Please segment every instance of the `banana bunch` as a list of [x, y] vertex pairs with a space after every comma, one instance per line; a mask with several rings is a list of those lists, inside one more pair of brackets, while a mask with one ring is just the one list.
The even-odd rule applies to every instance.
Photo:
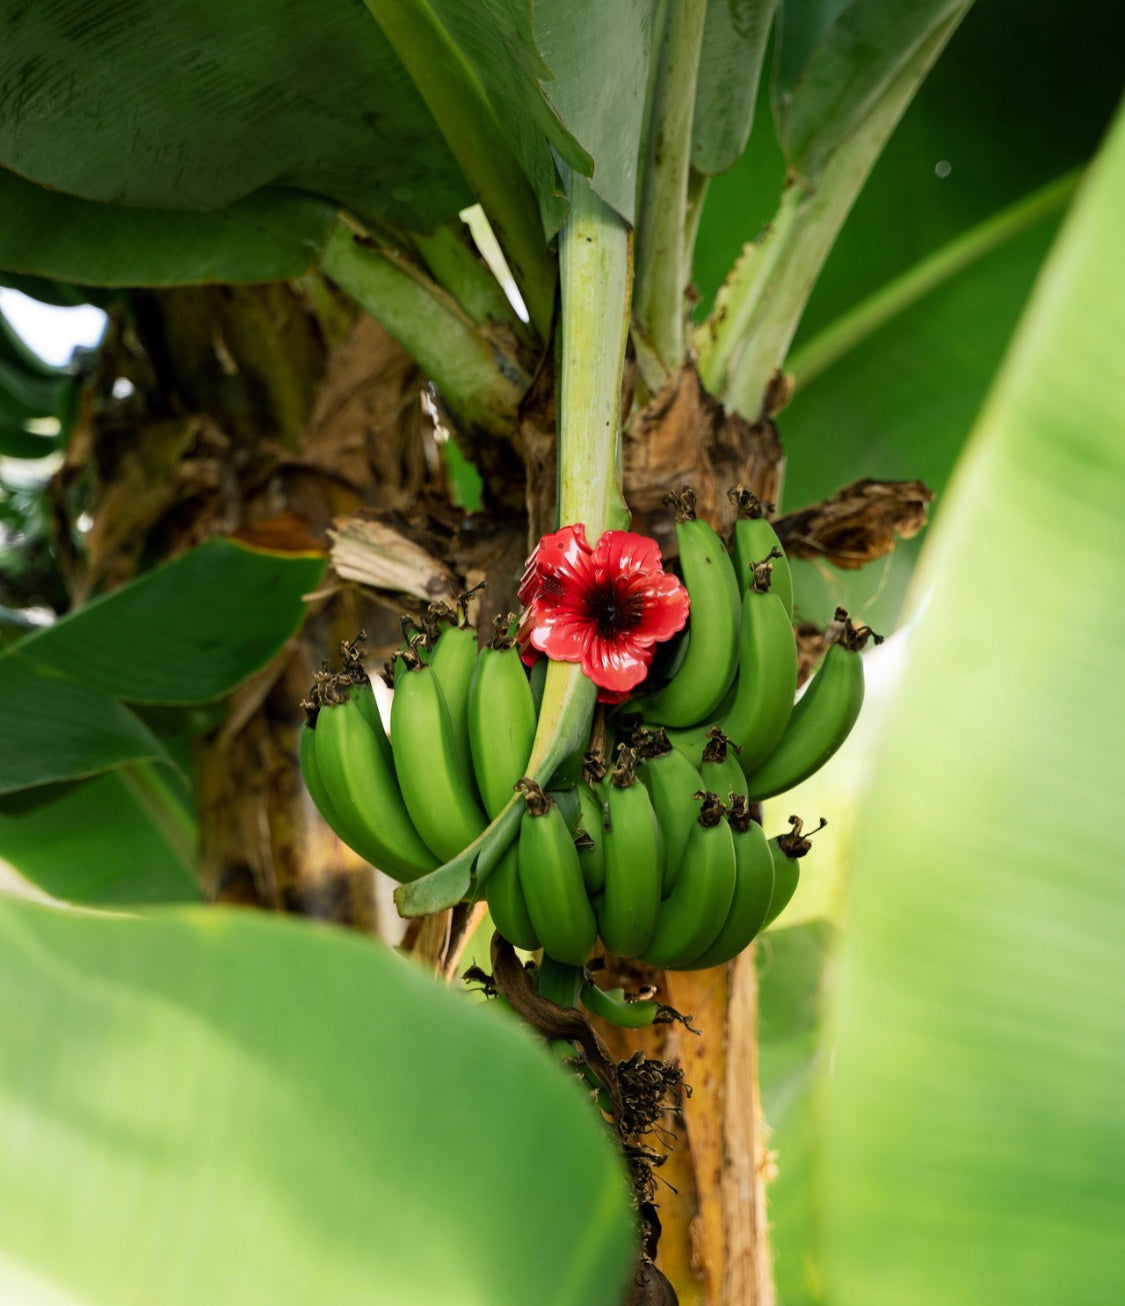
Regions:
[[[835, 753], [855, 722], [863, 697], [862, 647], [873, 634], [837, 610], [823, 664], [796, 704], [797, 650], [792, 624], [792, 585], [784, 551], [758, 500], [739, 487], [730, 494], [740, 512], [729, 550], [710, 525], [696, 518], [690, 489], [674, 497], [681, 573], [690, 599], [690, 621], [660, 683], [642, 685], [642, 696], [595, 718], [591, 749], [561, 764], [547, 789], [526, 775], [537, 725], [544, 658], [529, 672], [521, 660], [511, 615], [498, 619], [493, 637], [480, 649], [462, 595], [455, 607], [434, 604], [421, 624], [404, 618], [404, 642], [386, 668], [394, 689], [387, 735], [357, 643], [342, 645], [342, 669], [319, 673], [307, 703], [299, 756], [308, 791], [327, 824], [357, 853], [401, 882], [418, 878], [459, 855], [520, 794], [522, 805], [513, 840], [478, 885], [500, 934], [522, 950], [539, 950], [562, 965], [581, 967], [600, 938], [607, 951], [664, 968], [691, 969], [720, 965], [740, 953], [791, 899], [810, 839], [795, 816], [789, 832], [768, 840], [751, 805], [800, 783]], [[646, 1023], [659, 1004], [630, 1002], [586, 982], [581, 1001], [617, 1023]]]

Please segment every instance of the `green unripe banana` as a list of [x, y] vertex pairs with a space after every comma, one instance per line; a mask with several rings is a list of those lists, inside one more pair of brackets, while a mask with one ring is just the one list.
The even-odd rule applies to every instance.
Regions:
[[584, 777], [578, 783], [576, 790], [580, 808], [575, 831], [577, 848], [587, 893], [592, 896], [602, 892], [605, 880], [605, 856], [604, 847], [605, 801]]
[[752, 771], [773, 752], [783, 735], [793, 710], [798, 668], [797, 648], [792, 625], [781, 600], [771, 587], [769, 562], [759, 564], [744, 598], [740, 630], [740, 665], [737, 695], [718, 725], [739, 750], [738, 761], [743, 773]]
[[609, 822], [605, 832], [605, 877], [604, 896], [598, 915], [599, 933], [606, 947], [618, 956], [626, 958], [639, 956], [650, 940], [655, 929], [660, 902], [665, 854], [663, 838], [648, 792], [635, 778], [635, 756], [630, 748], [620, 747], [620, 759], [611, 776], [606, 798]]
[[505, 635], [500, 635], [481, 651], [470, 687], [467, 716], [473, 764], [477, 784], [487, 815], [493, 819], [511, 797], [517, 781], [525, 776], [536, 728], [536, 711], [527, 675], [514, 642]]
[[745, 595], [750, 585], [754, 565], [762, 562], [776, 550], [778, 556], [773, 561], [772, 590], [781, 600], [785, 608], [787, 619], [791, 621], [793, 612], [793, 590], [791, 570], [779, 537], [765, 514], [774, 507], [763, 503], [741, 485], [728, 490], [728, 494], [738, 513], [732, 540], [732, 556], [741, 594]]
[[855, 629], [843, 609], [837, 609], [834, 624], [836, 641], [830, 646], [822, 664], [793, 710], [786, 728], [775, 749], [761, 765], [747, 775], [747, 793], [752, 801], [759, 801], [790, 789], [812, 775], [838, 750], [849, 734], [859, 714], [864, 694], [864, 675], [859, 651], [870, 637], [881, 643], [881, 638], [865, 627]]
[[719, 795], [725, 803], [737, 795], [746, 796], [747, 789], [746, 780], [734, 748], [720, 727], [713, 727], [709, 733], [710, 737], [704, 750], [699, 769], [704, 788]]
[[655, 931], [641, 958], [650, 965], [672, 969], [691, 964], [700, 953], [711, 945], [727, 918], [735, 890], [736, 868], [735, 850], [730, 825], [724, 818], [726, 809], [716, 794], [701, 791], [695, 797], [703, 803], [685, 846], [682, 862], [671, 894], [662, 902]]
[[642, 731], [637, 746], [638, 754], [643, 763], [638, 772], [639, 777], [648, 789], [665, 843], [665, 856], [662, 896], [667, 897], [674, 885], [686, 843], [699, 814], [699, 806], [694, 796], [704, 785], [698, 769], [677, 749], [672, 747], [664, 730], [659, 727], [652, 731]]
[[475, 797], [475, 786], [465, 770], [442, 691], [432, 669], [408, 654], [397, 659], [394, 694], [391, 707], [391, 736], [395, 771], [409, 815], [426, 844], [444, 862], [456, 856], [484, 830], [488, 822]]
[[774, 921], [791, 900], [799, 883], [799, 860], [807, 854], [811, 847], [810, 837], [827, 824], [822, 818], [816, 830], [803, 834], [803, 822], [795, 815], [789, 817], [791, 830], [770, 840], [769, 845], [774, 867], [774, 888], [766, 915], [761, 928], [764, 929]]
[[736, 870], [734, 892], [726, 919], [714, 941], [684, 969], [704, 969], [728, 963], [749, 945], [764, 926], [774, 892], [774, 861], [770, 846], [760, 825], [752, 819], [745, 799], [737, 798], [728, 815], [734, 846]]
[[445, 625], [435, 639], [429, 664], [440, 687], [448, 710], [455, 743], [465, 773], [475, 782], [471, 749], [468, 710], [470, 689], [477, 666], [478, 650], [475, 631], [467, 624], [459, 624], [461, 614], [457, 615], [458, 624]]
[[514, 946], [531, 952], [542, 946], [530, 917], [519, 876], [517, 845], [512, 844], [488, 877], [485, 887], [485, 896], [495, 929]]
[[625, 1028], [645, 1028], [653, 1023], [660, 1009], [660, 1004], [653, 999], [645, 998], [633, 1001], [626, 1001], [623, 989], [602, 990], [591, 982], [585, 982], [581, 990], [581, 1002], [591, 1014], [610, 1024]]
[[732, 683], [738, 667], [738, 632], [741, 604], [733, 564], [718, 535], [709, 524], [695, 517], [695, 494], [686, 487], [680, 495], [665, 496], [677, 506], [676, 533], [683, 579], [691, 600], [686, 653], [678, 670], [668, 684], [637, 704], [646, 721], [673, 727], [686, 727], [710, 719]]
[[577, 850], [565, 820], [554, 801], [533, 781], [525, 779], [520, 783], [528, 805], [521, 821], [518, 845], [519, 877], [531, 922], [546, 954], [559, 962], [580, 967], [589, 954], [597, 939], [597, 923], [587, 897]]
[[348, 842], [343, 830], [343, 824], [332, 803], [319, 771], [315, 754], [315, 731], [307, 722], [301, 726], [299, 742], [299, 761], [303, 779], [307, 790], [321, 816], [329, 827], [344, 843]]
[[536, 713], [537, 717], [540, 711], [544, 693], [546, 677], [549, 661], [548, 657], [540, 656], [531, 666], [529, 676], [529, 681]]
[[336, 832], [373, 865], [400, 880], [408, 880], [437, 867], [437, 861], [413, 824], [398, 784], [388, 741], [380, 723], [378, 730], [372, 729], [365, 700], [373, 700], [371, 687], [367, 680], [338, 691], [341, 702], [324, 701], [317, 714], [313, 735], [316, 773], [340, 825]]

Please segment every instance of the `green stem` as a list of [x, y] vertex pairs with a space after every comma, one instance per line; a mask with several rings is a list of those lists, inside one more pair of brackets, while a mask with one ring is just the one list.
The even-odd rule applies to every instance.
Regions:
[[748, 248], [717, 299], [715, 311], [697, 334], [700, 369], [706, 388], [730, 408], [756, 421], [770, 377], [783, 363], [811, 290], [839, 231], [858, 194], [896, 124], [963, 15], [960, 10], [933, 32], [911, 61], [888, 86], [859, 129], [839, 147], [814, 185], [793, 181], [784, 193], [777, 217], [762, 240]]
[[693, 270], [693, 257], [700, 221], [711, 177], [692, 168], [689, 174], [687, 189], [687, 205], [684, 230], [684, 267], [690, 277]]
[[559, 238], [562, 304], [557, 447], [560, 525], [582, 522], [592, 545], [606, 529], [626, 527], [630, 518], [621, 491], [619, 465], [621, 392], [632, 277], [630, 233], [627, 223], [595, 194], [586, 180], [559, 163], [571, 208]]
[[122, 766], [119, 771], [122, 781], [162, 836], [172, 852], [194, 879], [198, 872], [198, 830], [190, 815], [161, 778], [152, 764], [135, 763]]
[[510, 436], [515, 429], [517, 407], [529, 381], [521, 366], [476, 326], [454, 299], [396, 251], [373, 244], [339, 224], [324, 249], [321, 270], [382, 324], [433, 380], [453, 414], [467, 426], [502, 436]]
[[705, 388], [713, 395], [725, 396], [732, 362], [749, 333], [754, 329], [756, 317], [768, 306], [766, 293], [787, 253], [800, 212], [803, 194], [796, 186], [788, 185], [783, 193], [777, 213], [761, 237], [755, 243], [747, 245], [717, 295], [713, 313], [696, 332], [700, 376]]
[[1076, 189], [1082, 173], [1076, 170], [1047, 185], [946, 244], [850, 310], [794, 352], [788, 359], [787, 368], [794, 374], [797, 386], [808, 383], [917, 301], [999, 247], [1042, 220], [1064, 209]]
[[455, 300], [478, 327], [500, 322], [509, 327], [523, 340], [531, 334], [526, 324], [520, 321], [498, 281], [483, 259], [473, 249], [467, 228], [459, 220], [457, 225], [445, 224], [431, 234], [411, 233], [411, 241], [433, 277]]
[[[560, 524], [583, 523], [592, 544], [608, 529], [626, 527], [630, 518], [621, 493], [619, 468], [621, 391], [632, 275], [630, 229], [623, 219], [594, 193], [587, 181], [558, 162], [571, 207], [559, 237], [561, 294], [561, 358], [558, 382], [558, 430], [556, 442]], [[528, 774], [545, 787], [562, 761], [588, 737], [598, 689], [576, 663], [551, 660], [548, 665]], [[472, 888], [471, 875], [475, 869], [477, 893], [514, 837], [525, 805], [522, 797], [515, 794], [481, 836], [452, 861], [416, 881], [399, 886], [394, 895], [402, 916], [430, 913], [461, 900]]]
[[[685, 227], [695, 88], [707, 5], [689, 0], [676, 0], [667, 6], [651, 94], [646, 149], [636, 235], [636, 287], [632, 306], [637, 327], [665, 375], [681, 364], [685, 350]], [[656, 375], [643, 378], [650, 389], [656, 389], [664, 377]]]
[[485, 210], [524, 299], [532, 322], [543, 340], [549, 339], [554, 306], [555, 268], [546, 243], [535, 193], [505, 136], [483, 85], [427, 0], [365, 0], [368, 7], [423, 98], [479, 202]]

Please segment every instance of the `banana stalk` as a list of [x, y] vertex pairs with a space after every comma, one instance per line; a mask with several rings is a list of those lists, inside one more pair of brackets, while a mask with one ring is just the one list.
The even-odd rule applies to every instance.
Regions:
[[[631, 228], [593, 192], [587, 181], [558, 163], [572, 209], [560, 233], [561, 327], [557, 447], [560, 525], [582, 522], [591, 545], [608, 529], [625, 529], [629, 520], [620, 485], [620, 397], [632, 284]], [[396, 904], [404, 917], [433, 913], [460, 901], [473, 890], [474, 871], [478, 892], [516, 835], [525, 803], [514, 795], [479, 837], [443, 867], [396, 890]], [[559, 764], [588, 738], [597, 689], [576, 663], [549, 662], [536, 733], [527, 775], [545, 788]]]

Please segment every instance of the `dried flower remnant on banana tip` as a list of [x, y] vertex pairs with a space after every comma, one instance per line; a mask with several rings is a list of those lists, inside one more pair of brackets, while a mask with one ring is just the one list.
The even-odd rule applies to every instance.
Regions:
[[688, 593], [677, 577], [664, 573], [656, 541], [628, 531], [606, 530], [593, 547], [588, 543], [584, 525], [578, 523], [543, 536], [528, 561], [518, 594], [524, 609], [518, 635], [525, 662], [533, 663], [541, 652], [552, 659], [580, 663], [585, 674], [599, 687], [598, 700], [604, 703], [620, 703], [645, 677], [654, 656], [655, 645], [670, 638], [686, 625], [689, 606]]

